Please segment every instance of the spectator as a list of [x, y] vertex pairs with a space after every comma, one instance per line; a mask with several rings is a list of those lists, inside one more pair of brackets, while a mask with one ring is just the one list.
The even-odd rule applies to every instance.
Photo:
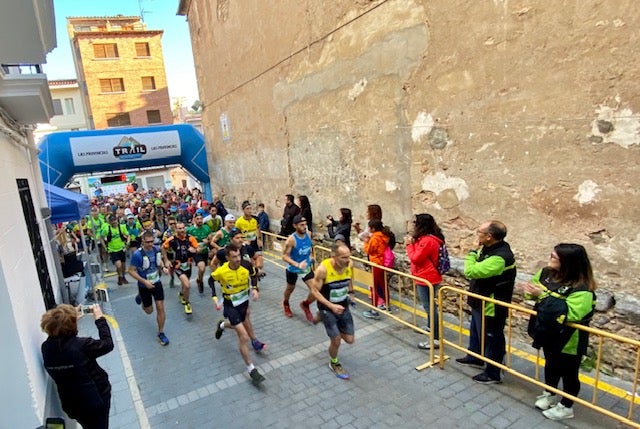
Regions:
[[[503, 223], [495, 220], [485, 222], [477, 229], [478, 243], [478, 249], [470, 251], [465, 258], [464, 269], [465, 276], [471, 280], [469, 288], [470, 292], [506, 302], [511, 302], [516, 274], [516, 268], [515, 259], [508, 243], [504, 241], [507, 233], [507, 228]], [[482, 334], [484, 330], [484, 356], [494, 362], [502, 363], [506, 350], [504, 331], [507, 315], [507, 308], [499, 305], [492, 305], [488, 303], [483, 306], [480, 299], [469, 297], [468, 303], [472, 310], [469, 344], [468, 350], [481, 355]], [[497, 366], [487, 363], [483, 372], [473, 377], [474, 381], [483, 384], [501, 383], [500, 370]], [[455, 360], [460, 364], [474, 366], [482, 366], [485, 362], [469, 354], [464, 357]], [[484, 306], [484, 316], [482, 312]]]
[[[557, 244], [550, 255], [548, 265], [537, 273], [532, 279], [532, 283], [523, 285], [524, 292], [537, 297], [540, 303], [546, 300], [562, 299], [566, 304], [566, 322], [573, 322], [587, 326], [594, 312], [596, 300], [595, 294], [596, 284], [593, 278], [591, 265], [585, 249], [579, 244]], [[562, 378], [563, 392], [577, 396], [580, 390], [579, 369], [582, 357], [586, 352], [588, 344], [588, 333], [564, 326], [560, 332], [535, 330], [534, 347], [543, 349], [545, 358], [545, 383], [556, 389]], [[561, 420], [575, 417], [572, 407], [574, 401], [564, 397], [554, 406], [555, 394], [546, 389], [537, 399], [535, 403], [536, 408], [543, 410], [543, 415], [552, 420]], [[538, 319], [543, 311], [541, 305], [538, 309]]]
[[[445, 238], [432, 215], [424, 213], [416, 215], [413, 235], [405, 238], [405, 243], [407, 255], [410, 261], [412, 275], [425, 279], [433, 286], [433, 293], [436, 297], [443, 276], [438, 272], [438, 258], [440, 245], [444, 244]], [[430, 288], [423, 282], [416, 281], [416, 292], [427, 315], [427, 327], [431, 330], [430, 319]], [[433, 348], [439, 348], [439, 333], [438, 306], [434, 301], [433, 316]], [[418, 349], [431, 349], [431, 344], [427, 341], [418, 343]]]
[[279, 233], [280, 237], [281, 236], [287, 237], [295, 231], [295, 229], [293, 226], [293, 218], [300, 213], [300, 208], [294, 204], [294, 196], [288, 193], [285, 197], [285, 206], [283, 212], [283, 216], [281, 222], [281, 229]]
[[68, 416], [78, 421], [83, 428], [100, 429], [108, 429], [111, 394], [111, 386], [107, 374], [98, 364], [96, 359], [112, 351], [114, 346], [108, 325], [98, 305], [93, 305], [91, 308], [99, 336], [98, 340], [86, 337], [78, 337], [77, 319], [81, 316], [79, 309], [67, 304], [62, 304], [42, 315], [40, 327], [48, 336], [41, 348], [45, 368], [56, 384], [62, 407]]
[[328, 224], [328, 232], [329, 238], [342, 241], [347, 247], [351, 247], [350, 239], [352, 220], [352, 211], [347, 208], [340, 208], [340, 216], [338, 221], [334, 220], [333, 216], [327, 214]]
[[265, 210], [265, 206], [264, 203], [259, 203], [258, 206], [258, 211], [257, 216], [260, 230], [263, 231], [270, 232], [270, 220], [268, 215]]
[[[370, 262], [380, 265], [384, 265], [384, 254], [390, 238], [384, 234], [384, 227], [381, 220], [375, 219], [369, 221], [368, 228], [371, 234], [365, 239], [364, 251], [368, 254]], [[384, 269], [372, 266], [373, 281], [373, 285], [370, 289], [371, 293], [372, 305], [384, 311], [387, 308], [385, 304], [387, 299], [385, 274]], [[362, 313], [364, 317], [378, 320], [380, 317], [378, 312], [374, 310], [369, 310]]]
[[306, 219], [307, 223], [307, 230], [311, 233], [313, 232], [313, 228], [312, 211], [310, 203], [308, 197], [305, 195], [299, 195], [298, 198], [298, 204], [300, 209], [300, 213], [299, 213], [302, 217]]
[[[382, 221], [382, 210], [380, 206], [376, 204], [372, 204], [367, 206], [367, 210], [366, 214], [367, 222], [371, 220], [378, 220]], [[359, 222], [353, 224], [359, 239], [362, 241], [366, 241], [371, 234], [368, 224], [365, 229], [362, 229]]]

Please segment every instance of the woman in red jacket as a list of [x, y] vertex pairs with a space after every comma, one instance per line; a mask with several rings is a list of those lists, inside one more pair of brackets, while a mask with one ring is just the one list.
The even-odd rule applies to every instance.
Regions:
[[[444, 235], [431, 214], [417, 214], [414, 223], [414, 235], [405, 238], [406, 251], [410, 261], [412, 275], [426, 280], [433, 285], [434, 297], [437, 293], [439, 286], [442, 281], [442, 276], [438, 271], [438, 262], [439, 248], [445, 241]], [[423, 282], [416, 281], [416, 291], [427, 315], [427, 326], [429, 326], [430, 295], [430, 288]], [[434, 303], [433, 325], [434, 333], [434, 348], [439, 348], [438, 309], [437, 303]], [[432, 348], [428, 340], [418, 344], [418, 348], [423, 349]]]

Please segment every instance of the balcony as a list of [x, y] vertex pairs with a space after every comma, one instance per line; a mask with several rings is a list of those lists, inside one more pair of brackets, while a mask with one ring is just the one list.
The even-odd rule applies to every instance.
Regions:
[[56, 41], [53, 0], [3, 0], [3, 12], [0, 16], [0, 59], [0, 63], [18, 63], [41, 64], [46, 63], [46, 56], [56, 45]]
[[2, 64], [0, 68], [0, 105], [13, 119], [22, 124], [46, 123], [53, 115], [54, 111], [46, 75], [42, 73], [41, 66], [37, 64]]

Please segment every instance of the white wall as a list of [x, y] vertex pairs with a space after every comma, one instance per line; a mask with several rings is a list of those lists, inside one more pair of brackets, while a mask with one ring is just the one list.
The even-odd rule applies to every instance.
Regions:
[[[43, 368], [40, 347], [45, 338], [39, 327], [40, 318], [45, 309], [23, 213], [15, 178], [28, 178], [42, 239], [47, 242], [47, 234], [39, 212], [44, 198], [44, 193], [36, 155], [25, 148], [13, 143], [4, 133], [0, 133], [0, 169], [3, 173], [0, 185], [0, 235], [0, 318], [4, 333], [2, 376], [3, 386], [0, 390], [0, 413], [3, 427], [35, 428], [41, 424], [47, 400], [46, 394], [49, 380]], [[53, 255], [49, 247], [46, 252], [54, 291], [59, 290], [56, 272], [52, 269]], [[56, 299], [60, 302], [58, 291]], [[1, 128], [6, 124], [0, 123]]]

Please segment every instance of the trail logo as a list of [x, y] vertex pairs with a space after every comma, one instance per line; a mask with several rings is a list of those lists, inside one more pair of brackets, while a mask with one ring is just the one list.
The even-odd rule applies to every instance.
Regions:
[[118, 145], [113, 148], [113, 155], [117, 158], [123, 160], [128, 160], [139, 159], [147, 153], [147, 149], [146, 145], [140, 143], [132, 137], [123, 137], [120, 141]]

